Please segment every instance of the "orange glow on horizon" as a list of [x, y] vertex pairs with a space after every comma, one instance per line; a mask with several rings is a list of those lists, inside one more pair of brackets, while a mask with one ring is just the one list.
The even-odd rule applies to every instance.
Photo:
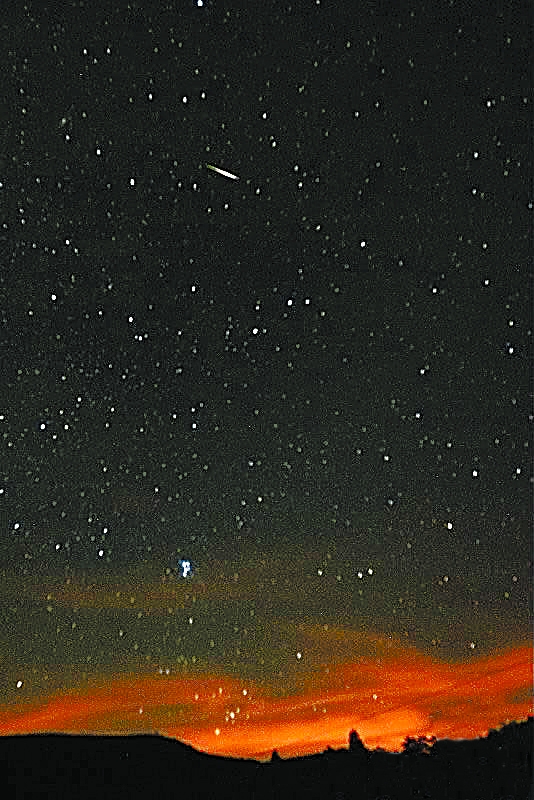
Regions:
[[406, 735], [433, 735], [439, 738], [477, 738], [506, 721], [523, 719], [532, 713], [532, 648], [525, 646], [467, 663], [440, 663], [417, 651], [396, 645], [386, 657], [330, 666], [328, 671], [305, 673], [299, 692], [281, 697], [259, 685], [232, 676], [186, 675], [124, 675], [107, 679], [95, 677], [94, 685], [37, 700], [31, 698], [10, 707], [0, 707], [0, 735], [53, 732], [113, 734], [156, 733], [181, 740], [204, 752], [235, 757], [268, 758], [274, 749], [285, 757], [321, 752], [329, 747], [347, 747], [350, 729], [356, 729], [367, 747], [399, 750]]

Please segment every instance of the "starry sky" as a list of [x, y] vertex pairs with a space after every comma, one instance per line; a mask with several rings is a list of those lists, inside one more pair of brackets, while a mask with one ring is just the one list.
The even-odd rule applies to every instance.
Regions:
[[532, 557], [529, 498], [532, 486], [531, 291], [529, 226], [532, 220], [528, 3], [480, 15], [461, 2], [442, 4], [300, 0], [296, 3], [132, 2], [25, 3], [0, 21], [3, 45], [2, 120], [0, 159], [0, 732], [159, 732], [213, 753], [242, 756], [298, 755], [346, 745], [354, 727], [368, 746], [398, 750], [407, 734], [472, 738], [531, 712]]

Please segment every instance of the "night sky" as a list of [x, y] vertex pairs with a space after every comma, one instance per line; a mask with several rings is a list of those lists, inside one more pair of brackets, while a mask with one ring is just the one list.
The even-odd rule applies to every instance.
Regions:
[[368, 747], [399, 749], [407, 734], [473, 738], [532, 711], [531, 388], [531, 268], [532, 176], [529, 3], [471, 11], [468, 3], [318, 2], [137, 2], [8, 4], [0, 25], [2, 44], [0, 190], [0, 732], [159, 732], [213, 753], [260, 757], [303, 754], [346, 745], [354, 727]]

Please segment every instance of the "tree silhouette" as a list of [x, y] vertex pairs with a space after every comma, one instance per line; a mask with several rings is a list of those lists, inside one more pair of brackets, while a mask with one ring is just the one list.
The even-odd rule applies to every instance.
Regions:
[[368, 752], [364, 744], [356, 730], [350, 730], [349, 739], [349, 751], [354, 754], [365, 754]]
[[429, 755], [432, 753], [432, 749], [436, 741], [436, 736], [425, 736], [413, 737], [409, 736], [403, 741], [402, 748], [403, 753], [409, 755]]

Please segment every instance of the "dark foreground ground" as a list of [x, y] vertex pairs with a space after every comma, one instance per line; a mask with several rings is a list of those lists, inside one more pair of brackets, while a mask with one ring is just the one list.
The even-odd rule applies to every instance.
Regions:
[[37, 735], [0, 738], [1, 798], [41, 798], [160, 798], [182, 800], [193, 798], [279, 800], [287, 798], [377, 800], [403, 800], [409, 798], [440, 800], [527, 800], [531, 797], [533, 725], [532, 716], [527, 722], [510, 724], [483, 739], [468, 741], [441, 740], [428, 747], [414, 741], [408, 753], [391, 754], [381, 751], [368, 752], [355, 736], [348, 750], [328, 750], [322, 755], [283, 761], [274, 754], [270, 763], [222, 758], [200, 753], [178, 742], [155, 736], [116, 737], [89, 737], [58, 735]]

